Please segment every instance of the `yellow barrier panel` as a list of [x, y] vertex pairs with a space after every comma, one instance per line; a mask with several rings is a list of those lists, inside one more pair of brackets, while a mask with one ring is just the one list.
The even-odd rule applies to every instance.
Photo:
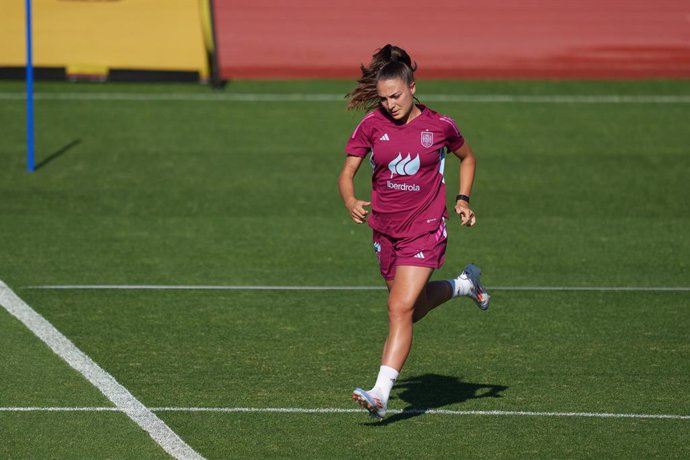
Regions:
[[211, 9], [210, 2], [214, 0], [199, 0], [200, 14], [205, 47], [208, 53], [213, 53], [215, 46], [213, 36], [213, 29], [211, 13]]
[[[202, 29], [202, 4], [207, 0], [33, 0], [33, 27], [34, 65], [38, 67], [65, 67], [67, 72], [97, 75], [111, 69], [158, 70], [198, 72], [202, 78], [207, 78], [209, 73], [204, 33]], [[0, 22], [0, 67], [20, 67], [25, 65], [25, 21], [24, 2], [2, 0], [2, 12]]]

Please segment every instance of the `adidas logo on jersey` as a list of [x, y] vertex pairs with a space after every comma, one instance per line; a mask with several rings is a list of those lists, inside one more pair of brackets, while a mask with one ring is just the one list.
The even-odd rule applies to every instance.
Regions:
[[424, 259], [425, 257], [422, 251], [418, 252], [414, 257], [420, 259]]
[[379, 140], [382, 141], [389, 141], [390, 139], [387, 133], [386, 133], [382, 136], [381, 136]]

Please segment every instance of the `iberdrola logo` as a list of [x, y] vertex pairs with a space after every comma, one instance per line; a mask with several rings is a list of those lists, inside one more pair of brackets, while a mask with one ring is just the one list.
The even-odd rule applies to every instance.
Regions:
[[420, 163], [419, 154], [417, 154], [415, 158], [411, 160], [411, 155], [409, 154], [403, 159], [401, 154], [399, 153], [397, 157], [389, 163], [388, 168], [391, 172], [391, 178], [393, 178], [395, 174], [403, 176], [404, 175], [412, 176], [418, 172], [420, 168]]

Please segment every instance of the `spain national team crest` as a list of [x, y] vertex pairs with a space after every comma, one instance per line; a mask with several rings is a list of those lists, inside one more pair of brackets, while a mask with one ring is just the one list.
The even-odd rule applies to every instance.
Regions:
[[432, 147], [433, 143], [433, 132], [425, 131], [421, 133], [421, 145], [426, 148]]

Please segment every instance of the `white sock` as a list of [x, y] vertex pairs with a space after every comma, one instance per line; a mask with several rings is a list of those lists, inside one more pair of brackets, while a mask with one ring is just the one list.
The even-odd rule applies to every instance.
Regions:
[[453, 297], [464, 296], [469, 295], [472, 285], [472, 283], [465, 276], [464, 278], [462, 275], [457, 278], [446, 281], [450, 283], [453, 291]]
[[376, 383], [372, 391], [378, 391], [379, 395], [385, 404], [387, 403], [392, 388], [399, 375], [399, 372], [393, 368], [388, 366], [382, 365], [380, 368]]

